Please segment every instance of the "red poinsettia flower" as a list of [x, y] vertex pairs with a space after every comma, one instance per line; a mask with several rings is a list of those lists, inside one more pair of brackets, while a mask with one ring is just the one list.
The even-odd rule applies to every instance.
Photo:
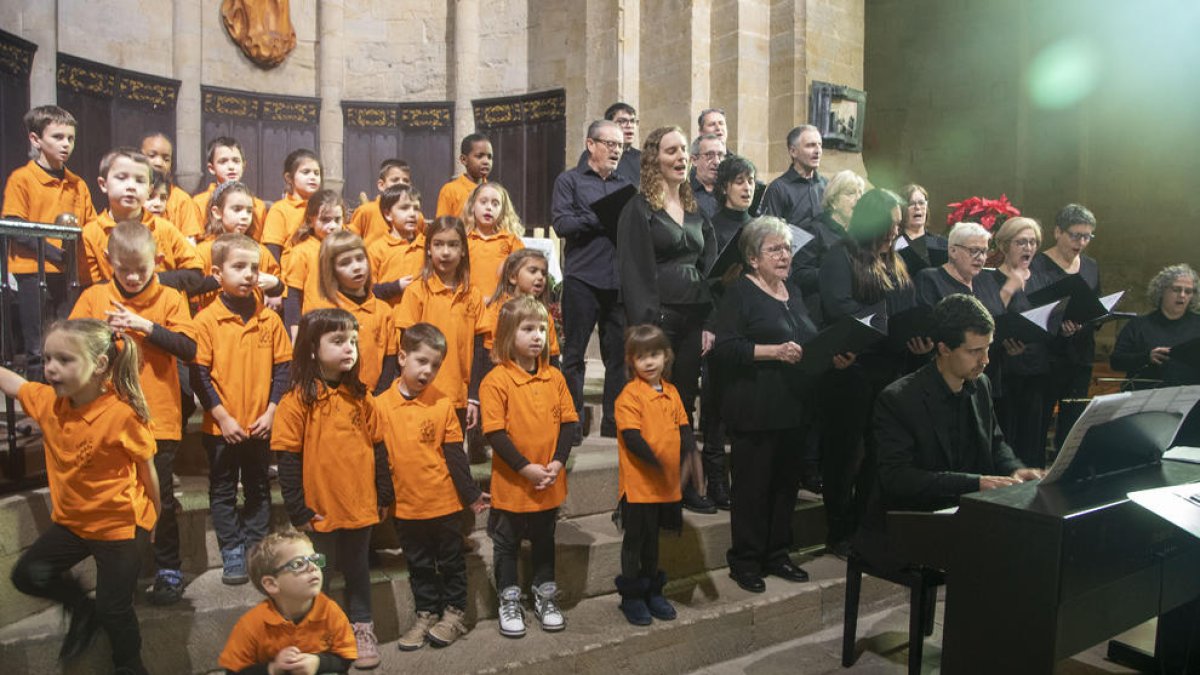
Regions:
[[1001, 224], [1009, 218], [1020, 215], [1020, 211], [1008, 201], [1006, 194], [1002, 194], [999, 199], [990, 199], [973, 196], [959, 202], [951, 203], [946, 206], [952, 210], [947, 219], [947, 224], [951, 226], [959, 222], [977, 222], [990, 232], [998, 223]]

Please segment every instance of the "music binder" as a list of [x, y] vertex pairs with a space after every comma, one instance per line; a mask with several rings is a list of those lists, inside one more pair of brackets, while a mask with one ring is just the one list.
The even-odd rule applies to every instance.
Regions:
[[748, 212], [753, 216], [761, 215], [761, 209], [767, 186], [763, 181], [755, 180], [755, 189], [751, 203], [748, 208]]
[[885, 334], [870, 324], [875, 314], [871, 314], [862, 318], [847, 316], [822, 331], [802, 345], [803, 349], [803, 357], [797, 365], [803, 373], [813, 376], [818, 375], [833, 367], [832, 359], [836, 355], [848, 353], [859, 353], [866, 348], [885, 338]]
[[1079, 274], [1070, 274], [1051, 284], [1028, 295], [1029, 302], [1034, 305], [1043, 305], [1065, 298], [1069, 299], [1062, 319], [1082, 324], [1102, 319], [1109, 314], [1123, 295], [1123, 291], [1099, 297], [1095, 292]]
[[1170, 348], [1169, 356], [1170, 360], [1180, 362], [1190, 367], [1200, 369], [1200, 336], [1174, 346]]
[[906, 351], [909, 340], [913, 338], [931, 338], [933, 323], [933, 308], [925, 305], [919, 305], [886, 318], [886, 330], [889, 347], [894, 351]]
[[994, 342], [999, 343], [1011, 338], [1027, 344], [1049, 341], [1056, 326], [1056, 317], [1060, 315], [1067, 301], [1065, 299], [1018, 313], [1007, 312], [995, 318]]
[[742, 230], [739, 229], [720, 252], [710, 268], [706, 276], [708, 280], [720, 280], [730, 268], [743, 262], [740, 250], [740, 239]]
[[620, 215], [628, 201], [639, 191], [632, 185], [627, 185], [591, 203], [589, 207], [597, 215], [609, 238], [615, 242]]
[[895, 239], [894, 249], [904, 261], [910, 276], [914, 276], [920, 270], [931, 267], [940, 267], [948, 262], [948, 249], [939, 247], [928, 247], [928, 241], [926, 251], [930, 262], [925, 261], [911, 246], [908, 240], [904, 236], [900, 236]]

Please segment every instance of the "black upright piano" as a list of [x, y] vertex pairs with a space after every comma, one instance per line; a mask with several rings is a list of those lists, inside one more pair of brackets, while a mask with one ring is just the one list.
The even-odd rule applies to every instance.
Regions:
[[[1055, 663], [1157, 616], [1170, 615], [1177, 631], [1194, 637], [1200, 594], [1200, 540], [1130, 501], [1127, 493], [1200, 481], [1200, 464], [1156, 460], [1126, 470], [1043, 486], [1031, 483], [963, 496], [955, 513], [889, 512], [887, 529], [891, 548], [905, 560], [946, 570], [946, 606], [942, 660], [942, 673], [1033, 675], [1054, 672]], [[1175, 659], [1163, 672], [1181, 672], [1187, 645], [1163, 639], [1164, 620], [1160, 618], [1159, 657]]]

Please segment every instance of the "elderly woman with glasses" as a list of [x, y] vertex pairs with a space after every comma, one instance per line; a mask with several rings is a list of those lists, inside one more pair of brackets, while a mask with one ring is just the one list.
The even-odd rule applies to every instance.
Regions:
[[[1003, 352], [998, 360], [1001, 388], [993, 387], [993, 399], [999, 423], [1011, 447], [1025, 466], [1039, 468], [1045, 466], [1046, 458], [1043, 394], [1048, 389], [1049, 361], [1046, 345], [1039, 343], [1028, 344], [1009, 338], [1002, 342]], [[1003, 259], [994, 270], [985, 270], [984, 276], [990, 276], [1000, 288], [1000, 297], [1007, 311], [1017, 313], [1032, 309], [1026, 294], [1026, 287], [1032, 275], [1030, 267], [1042, 240], [1041, 226], [1036, 220], [1025, 217], [1008, 218], [996, 232], [993, 240]]]
[[940, 264], [947, 256], [948, 241], [945, 237], [928, 232], [927, 227], [930, 213], [928, 190], [917, 184], [909, 184], [902, 187], [899, 194], [904, 204], [902, 224], [900, 233], [901, 241], [897, 242], [902, 248], [905, 261], [909, 268], [910, 273], [915, 274], [922, 269]]
[[[1063, 321], [1059, 334], [1050, 343], [1050, 375], [1044, 400], [1044, 433], [1048, 430], [1054, 407], [1058, 405], [1054, 446], [1059, 449], [1084, 406], [1078, 400], [1088, 397], [1095, 353], [1095, 326]], [[1054, 246], [1034, 257], [1030, 265], [1030, 277], [1025, 290], [1031, 294], [1069, 275], [1079, 275], [1098, 296], [1101, 291], [1098, 263], [1083, 252], [1095, 237], [1096, 219], [1090, 210], [1080, 204], [1067, 204], [1055, 217]]]
[[788, 554], [792, 541], [792, 519], [799, 484], [802, 453], [810, 418], [810, 405], [806, 399], [811, 380], [802, 377], [796, 365], [805, 357], [802, 345], [817, 334], [799, 290], [788, 281], [792, 258], [790, 229], [782, 219], [764, 215], [745, 225], [739, 241], [747, 272], [730, 285], [723, 296], [716, 322], [717, 342], [713, 352], [725, 373], [721, 412], [732, 441], [732, 474], [731, 547], [727, 555], [731, 576], [745, 591], [764, 592], [763, 576], [771, 574], [793, 582], [807, 581], [808, 574], [794, 564]]
[[1130, 321], [1121, 330], [1110, 358], [1111, 368], [1124, 372], [1131, 378], [1161, 381], [1163, 386], [1200, 384], [1200, 370], [1171, 358], [1171, 347], [1200, 337], [1200, 305], [1196, 293], [1199, 279], [1195, 270], [1186, 264], [1175, 264], [1160, 270], [1151, 281], [1148, 288], [1148, 299], [1155, 309]]
[[924, 269], [917, 273], [914, 280], [920, 303], [934, 307], [943, 297], [958, 293], [972, 295], [979, 299], [993, 316], [1001, 315], [1005, 309], [1000, 292], [1000, 287], [993, 276], [982, 274], [989, 249], [990, 234], [982, 225], [972, 222], [959, 222], [951, 230], [948, 237], [948, 261], [941, 266]]

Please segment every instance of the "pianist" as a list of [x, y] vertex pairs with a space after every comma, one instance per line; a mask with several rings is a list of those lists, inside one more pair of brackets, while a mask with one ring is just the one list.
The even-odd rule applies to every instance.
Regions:
[[884, 524], [886, 510], [936, 510], [956, 505], [959, 495], [1003, 487], [1042, 477], [1042, 471], [1024, 467], [1004, 440], [993, 409], [990, 383], [984, 374], [995, 323], [988, 311], [975, 297], [955, 293], [941, 300], [933, 310], [933, 337], [937, 347], [935, 359], [917, 371], [892, 383], [879, 394], [875, 407], [872, 430], [875, 435], [877, 478], [855, 545], [859, 553], [874, 565], [897, 568], [904, 565], [887, 552]]

